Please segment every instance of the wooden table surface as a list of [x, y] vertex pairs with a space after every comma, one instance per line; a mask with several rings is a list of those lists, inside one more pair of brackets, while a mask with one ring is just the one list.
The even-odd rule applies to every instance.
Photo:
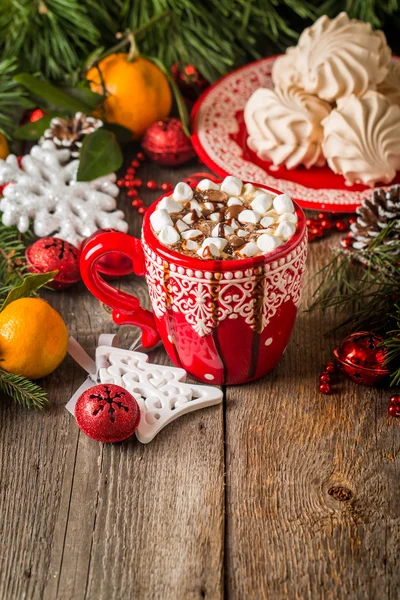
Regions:
[[[344, 381], [333, 396], [322, 396], [318, 391], [318, 376], [336, 341], [322, 337], [329, 326], [329, 317], [303, 312], [311, 293], [309, 287], [305, 292], [289, 348], [275, 371], [253, 384], [224, 389], [224, 404], [187, 415], [165, 428], [148, 446], [134, 440], [114, 445], [102, 445], [82, 435], [64, 405], [85, 378], [85, 372], [69, 358], [44, 382], [52, 404], [44, 413], [23, 410], [4, 397], [0, 407], [0, 599], [102, 600], [260, 599], [394, 599], [399, 597], [400, 480], [399, 476], [400, 424], [387, 418], [388, 390], [360, 387]], [[119, 330], [98, 302], [81, 284], [63, 293], [45, 293], [47, 299], [62, 314], [73, 336], [93, 355], [98, 334]], [[181, 170], [167, 170], [144, 164], [139, 176], [175, 183], [191, 172], [206, 169], [194, 161]], [[333, 238], [309, 245], [308, 277], [325, 262]], [[131, 276], [121, 283], [125, 290], [135, 291], [145, 306], [150, 307], [144, 279]], [[129, 217], [131, 234], [140, 235], [140, 219], [125, 197], [120, 200]], [[127, 347], [138, 334], [132, 327], [119, 328], [123, 347]], [[153, 352], [150, 360], [171, 363], [162, 349]]]

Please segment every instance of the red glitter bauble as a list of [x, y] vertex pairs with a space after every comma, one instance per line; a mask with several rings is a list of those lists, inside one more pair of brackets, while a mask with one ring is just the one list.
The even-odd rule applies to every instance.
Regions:
[[58, 273], [48, 286], [56, 290], [62, 290], [81, 280], [79, 266], [80, 252], [77, 248], [68, 242], [54, 237], [46, 237], [38, 240], [28, 247], [25, 254], [29, 272], [34, 273], [45, 273], [57, 270]]
[[133, 435], [140, 422], [140, 410], [137, 402], [133, 396], [122, 387], [111, 384], [101, 384], [88, 389], [79, 397], [75, 406], [75, 417], [79, 428], [89, 437], [100, 442], [118, 442], [126, 439]]
[[368, 385], [373, 385], [390, 372], [384, 365], [387, 354], [386, 349], [380, 345], [383, 341], [382, 337], [376, 334], [369, 332], [358, 332], [350, 335], [345, 338], [340, 347], [334, 350], [335, 357], [339, 362], [343, 370], [351, 379], [357, 383]]
[[185, 135], [181, 121], [175, 118], [168, 118], [154, 123], [145, 133], [142, 142], [142, 147], [148, 157], [158, 164], [166, 166], [177, 166], [186, 162], [195, 155], [190, 139]]
[[209, 85], [206, 79], [201, 74], [195, 66], [190, 64], [183, 67], [181, 67], [175, 63], [171, 69], [172, 75], [184, 98], [189, 104], [193, 104], [194, 102]]
[[[133, 267], [131, 259], [127, 256], [118, 252], [111, 252], [99, 260], [96, 264], [97, 270], [104, 275], [111, 277], [118, 277], [127, 275], [133, 272]], [[113, 229], [109, 228], [107, 229], [100, 229], [84, 240], [81, 247], [83, 249], [87, 243], [101, 233], [117, 231]]]
[[390, 399], [390, 402], [388, 410], [389, 414], [393, 417], [400, 418], [400, 395], [396, 394], [397, 395], [393, 395]]

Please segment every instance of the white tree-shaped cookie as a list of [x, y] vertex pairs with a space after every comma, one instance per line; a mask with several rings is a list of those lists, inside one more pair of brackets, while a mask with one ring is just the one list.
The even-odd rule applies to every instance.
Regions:
[[100, 365], [98, 376], [100, 382], [119, 385], [125, 388], [135, 397], [139, 404], [141, 412], [141, 420], [135, 435], [141, 443], [148, 443], [168, 424], [182, 415], [195, 410], [220, 403], [222, 399], [222, 393], [217, 387], [190, 384], [185, 382], [186, 376], [186, 371], [180, 368], [149, 364], [147, 355], [140, 352], [119, 349], [106, 346], [99, 346], [96, 352], [96, 364]]
[[70, 155], [69, 150], [57, 150], [53, 142], [48, 141], [39, 146], [34, 146], [29, 153], [22, 158], [20, 168], [16, 156], [10, 155], [5, 161], [0, 159], [0, 183], [14, 182], [3, 189], [3, 197], [0, 201], [0, 209], [3, 213], [2, 220], [5, 225], [16, 225], [20, 232], [26, 232], [32, 219], [34, 232], [39, 237], [53, 235], [78, 246], [82, 240], [101, 228], [111, 228], [127, 233], [128, 225], [124, 220], [124, 212], [116, 210], [116, 198], [119, 191], [114, 182], [116, 178], [114, 173], [89, 182], [77, 182], [76, 177], [79, 160], [68, 162]]

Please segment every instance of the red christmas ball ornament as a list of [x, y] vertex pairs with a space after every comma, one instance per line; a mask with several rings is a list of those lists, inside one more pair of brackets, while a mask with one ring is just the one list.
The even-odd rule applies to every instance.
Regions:
[[340, 346], [334, 350], [334, 355], [340, 364], [342, 369], [351, 379], [357, 383], [365, 385], [373, 385], [389, 373], [388, 369], [384, 365], [387, 354], [386, 349], [380, 345], [383, 341], [382, 337], [374, 333], [362, 331], [354, 333], [346, 337]]
[[77, 248], [68, 242], [54, 237], [46, 237], [38, 240], [26, 249], [25, 255], [29, 272], [34, 273], [46, 273], [57, 270], [58, 273], [48, 286], [56, 290], [62, 290], [81, 280], [79, 266], [80, 252]]
[[191, 105], [194, 103], [201, 94], [209, 85], [206, 79], [201, 74], [195, 66], [191, 64], [181, 67], [177, 64], [174, 64], [171, 69], [173, 77], [185, 100]]
[[[127, 256], [118, 252], [112, 252], [99, 259], [96, 265], [99, 272], [109, 277], [120, 277], [133, 273], [133, 267], [131, 259]], [[101, 233], [117, 231], [108, 227], [108, 229], [100, 229], [84, 240], [81, 247], [83, 249], [87, 243]]]
[[142, 142], [142, 147], [148, 157], [159, 165], [170, 166], [177, 166], [186, 162], [195, 155], [190, 139], [185, 135], [181, 121], [175, 118], [168, 118], [154, 123], [145, 133]]
[[140, 422], [140, 410], [137, 401], [127, 390], [119, 386], [111, 384], [101, 384], [88, 389], [79, 397], [75, 406], [75, 417], [79, 428], [89, 437], [100, 442], [118, 442], [126, 439], [133, 435]]
[[389, 406], [388, 411], [391, 417], [400, 418], [400, 395], [396, 394], [391, 397]]

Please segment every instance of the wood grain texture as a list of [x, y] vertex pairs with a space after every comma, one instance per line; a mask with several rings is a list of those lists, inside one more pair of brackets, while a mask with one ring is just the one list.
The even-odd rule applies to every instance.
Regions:
[[[0, 597], [8, 600], [33, 599], [93, 599], [118, 600], [126, 598], [221, 598], [223, 586], [224, 489], [223, 411], [221, 406], [184, 416], [160, 433], [149, 446], [143, 446], [135, 440], [108, 446], [99, 444], [81, 435], [64, 404], [85, 378], [84, 372], [68, 357], [60, 368], [44, 382], [51, 400], [51, 408], [44, 413], [23, 411], [5, 399], [0, 408], [1, 439], [0, 444], [0, 532], [2, 543], [0, 558]], [[139, 333], [132, 327], [116, 327], [102, 306], [81, 285], [61, 294], [47, 293], [46, 297], [63, 316], [72, 334], [92, 356], [100, 332], [119, 332], [123, 347], [128, 347]], [[176, 182], [186, 174], [198, 169], [195, 161], [179, 173], [154, 168], [149, 174], [141, 170], [140, 177]], [[144, 306], [150, 307], [145, 281], [133, 276], [120, 283], [126, 290], [138, 295]], [[140, 235], [140, 219], [125, 197], [123, 208], [129, 216], [131, 234]], [[157, 350], [150, 360], [171, 364], [162, 350]]]
[[[397, 560], [399, 536], [399, 424], [386, 418], [387, 392], [343, 383], [338, 394], [326, 398], [317, 393], [317, 378], [322, 365], [330, 357], [333, 341], [322, 338], [328, 322], [318, 314], [300, 313], [291, 343], [280, 365], [268, 376], [252, 385], [228, 388], [225, 415], [220, 406], [184, 416], [161, 432], [148, 447], [133, 441], [108, 446], [95, 443], [80, 433], [64, 405], [86, 375], [69, 357], [44, 383], [51, 399], [50, 409], [43, 413], [22, 410], [5, 398], [0, 405], [0, 598], [7, 600], [106, 600], [255, 599], [397, 599], [400, 580]], [[129, 346], [139, 334], [133, 327], [116, 327], [103, 307], [80, 285], [60, 294], [48, 293], [46, 297], [63, 316], [71, 332], [92, 356], [101, 332], [119, 332], [123, 348]], [[139, 174], [140, 178], [176, 182], [192, 172], [206, 169], [195, 161], [177, 172], [148, 165]], [[144, 306], [150, 306], [145, 281], [132, 275], [117, 284], [138, 295]], [[327, 258], [329, 240], [311, 245], [310, 273]], [[124, 197], [123, 206], [129, 216], [131, 234], [139, 235], [140, 221]], [[153, 362], [169, 362], [163, 350], [154, 351]], [[146, 203], [157, 195], [145, 193]]]
[[[399, 456], [400, 447], [399, 424], [387, 417], [388, 391], [355, 386], [348, 382], [338, 383], [333, 396], [322, 396], [317, 390], [319, 374], [331, 356], [334, 341], [324, 339], [323, 333], [330, 325], [319, 313], [300, 312], [292, 339], [283, 360], [271, 374], [255, 384], [227, 389], [226, 405], [226, 459], [227, 481], [226, 506], [226, 596], [233, 599], [356, 599], [397, 598], [399, 593], [400, 579], [398, 560], [400, 525]], [[309, 275], [327, 259], [330, 243], [323, 241], [310, 246]], [[307, 289], [302, 307], [310, 293]]]

